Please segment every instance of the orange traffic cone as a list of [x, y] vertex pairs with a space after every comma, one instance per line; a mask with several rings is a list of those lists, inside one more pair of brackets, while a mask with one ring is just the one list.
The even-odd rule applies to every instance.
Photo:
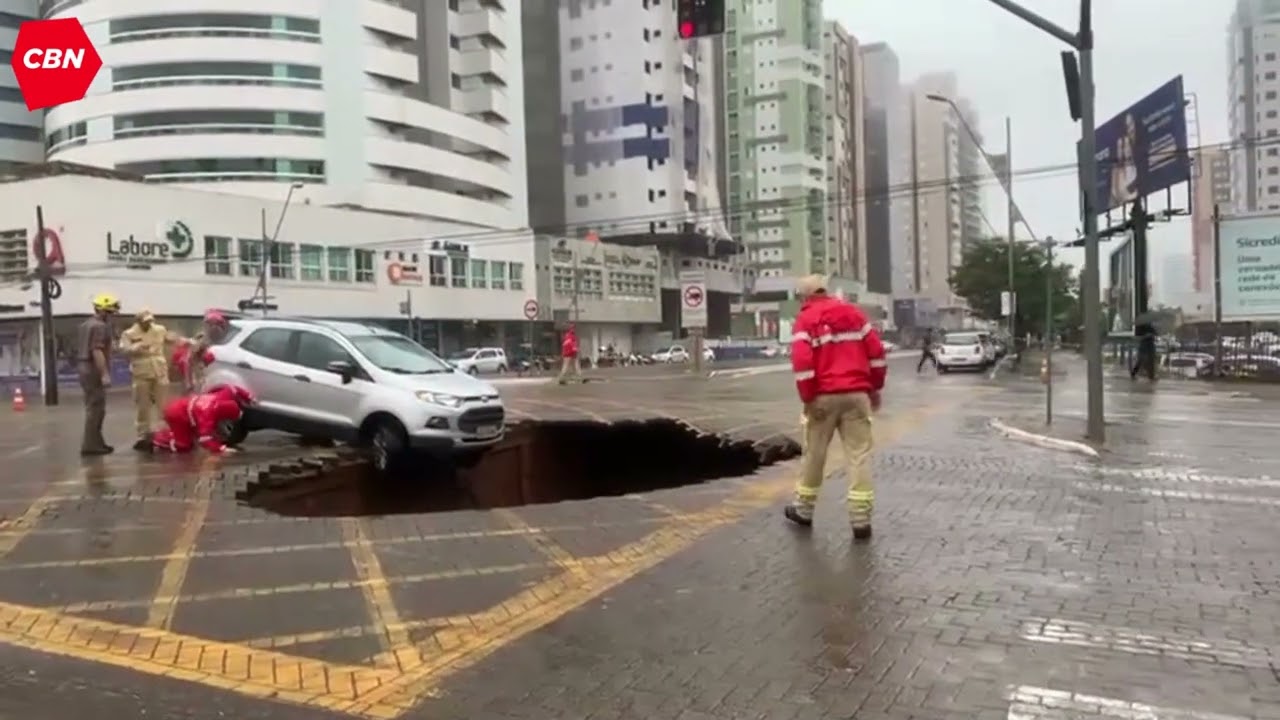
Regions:
[[26, 410], [26, 403], [24, 395], [21, 388], [15, 388], [13, 392], [12, 407], [15, 412], [21, 412]]

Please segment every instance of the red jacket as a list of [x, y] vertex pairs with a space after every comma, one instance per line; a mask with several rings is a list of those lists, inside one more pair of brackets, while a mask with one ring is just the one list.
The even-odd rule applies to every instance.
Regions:
[[578, 340], [575, 329], [568, 329], [564, 334], [561, 347], [562, 358], [578, 358], [579, 350]]
[[194, 433], [194, 439], [209, 452], [222, 452], [225, 448], [217, 433], [218, 424], [225, 421], [233, 421], [239, 419], [243, 412], [243, 407], [254, 402], [253, 395], [243, 388], [225, 385], [219, 385], [200, 394], [175, 399], [169, 406], [176, 411], [178, 405], [182, 403], [188, 430]]
[[887, 370], [885, 351], [877, 331], [857, 306], [834, 297], [818, 294], [805, 302], [793, 324], [792, 364], [800, 399], [807, 404], [820, 395], [856, 392], [878, 392], [884, 387]]

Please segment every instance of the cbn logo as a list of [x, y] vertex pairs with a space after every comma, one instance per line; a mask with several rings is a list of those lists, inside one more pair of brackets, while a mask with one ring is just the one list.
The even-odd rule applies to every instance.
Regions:
[[162, 225], [160, 235], [171, 247], [170, 256], [174, 258], [185, 258], [191, 255], [194, 249], [195, 241], [194, 236], [188, 226], [180, 221], [173, 221]]

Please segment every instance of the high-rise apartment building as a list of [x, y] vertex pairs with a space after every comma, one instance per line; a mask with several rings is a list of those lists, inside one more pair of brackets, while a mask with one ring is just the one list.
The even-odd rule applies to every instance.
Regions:
[[522, 228], [528, 226], [524, 150], [520, 4], [470, 0], [423, 0], [304, 3], [264, 0], [251, 5], [216, 0], [195, 0], [159, 10], [123, 0], [47, 0], [40, 5], [44, 17], [77, 17], [107, 62], [85, 99], [44, 113], [45, 158], [116, 169], [141, 175], [151, 181], [280, 199], [296, 184], [293, 200], [326, 205], [346, 205], [440, 219], [482, 228]]
[[826, 218], [826, 266], [829, 273], [854, 280], [865, 288], [868, 282], [868, 255], [866, 217], [867, 207], [866, 194], [864, 100], [865, 92], [862, 61], [858, 41], [838, 22], [826, 21], [823, 32], [826, 118], [825, 125], [827, 189]]
[[791, 291], [796, 277], [809, 272], [830, 272], [826, 241], [828, 191], [826, 159], [822, 0], [728, 0], [726, 15], [726, 131], [728, 188], [731, 232], [747, 245], [750, 265], [757, 269], [756, 294], [777, 297]]
[[946, 315], [949, 307], [956, 315], [961, 302], [951, 292], [949, 281], [952, 270], [960, 264], [965, 244], [982, 236], [984, 230], [997, 235], [987, 224], [983, 208], [981, 186], [993, 179], [985, 168], [980, 148], [982, 139], [972, 134], [978, 132], [978, 119], [971, 103], [959, 94], [957, 78], [953, 73], [934, 73], [918, 77], [909, 90], [908, 107], [912, 164], [911, 191], [912, 237], [916, 294], [927, 297]]
[[38, 12], [36, 0], [0, 0], [0, 172], [10, 166], [42, 161], [43, 157], [41, 120], [42, 114], [29, 112], [23, 101], [11, 68], [12, 53], [20, 23], [36, 17]]
[[1235, 211], [1280, 210], [1280, 0], [1238, 0], [1228, 30], [1229, 100], [1232, 147], [1231, 160], [1232, 200]]
[[862, 45], [861, 52], [865, 88], [864, 93], [865, 158], [866, 190], [864, 201], [866, 209], [867, 287], [870, 292], [910, 297], [915, 294], [914, 254], [910, 243], [912, 214], [910, 191], [910, 127], [905, 96], [901, 83], [898, 57], [886, 43]]
[[1191, 211], [1192, 229], [1192, 288], [1195, 293], [1209, 296], [1213, 293], [1214, 227], [1213, 215], [1215, 206], [1219, 206], [1225, 214], [1231, 211], [1232, 192], [1231, 165], [1232, 154], [1228, 149], [1216, 147], [1198, 149], [1193, 155]]

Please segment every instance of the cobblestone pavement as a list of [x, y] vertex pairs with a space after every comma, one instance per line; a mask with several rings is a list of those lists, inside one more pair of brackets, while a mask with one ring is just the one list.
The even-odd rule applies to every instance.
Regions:
[[[1280, 687], [1275, 672], [1278, 579], [1273, 524], [1280, 454], [1260, 445], [1243, 454], [1243, 432], [1173, 426], [1193, 459], [1177, 457], [1164, 440], [1093, 462], [1000, 439], [986, 427], [991, 416], [1030, 416], [1038, 385], [1021, 381], [995, 385], [981, 376], [919, 376], [895, 371], [879, 432], [877, 536], [867, 544], [852, 544], [839, 502], [840, 482], [831, 483], [811, 534], [784, 525], [779, 512], [794, 468], [639, 496], [494, 511], [369, 519], [284, 521], [236, 506], [216, 491], [190, 553], [170, 551], [192, 505], [185, 490], [132, 520], [119, 501], [62, 506], [30, 527], [0, 527], [12, 543], [0, 556], [0, 713], [62, 719], [93, 705], [106, 716], [321, 718], [325, 717], [678, 719], [899, 718], [1280, 718]], [[793, 428], [796, 411], [785, 372], [708, 381], [622, 381], [566, 388], [512, 386], [511, 406], [529, 415], [667, 413], [707, 428], [760, 438]], [[1160, 403], [1158, 416], [1233, 418], [1239, 396], [1185, 394], [1125, 401]], [[175, 559], [186, 563], [180, 593], [153, 597]], [[94, 521], [110, 535], [102, 548], [89, 542]], [[143, 552], [163, 555], [152, 561], [113, 561]], [[335, 678], [370, 686], [338, 693]]]

